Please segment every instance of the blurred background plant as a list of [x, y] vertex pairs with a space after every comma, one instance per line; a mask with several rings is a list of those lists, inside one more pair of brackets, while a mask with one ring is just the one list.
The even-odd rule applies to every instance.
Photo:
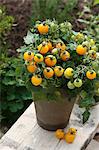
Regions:
[[10, 45], [8, 52], [10, 56], [16, 55], [16, 49], [20, 47], [22, 44], [23, 46], [23, 38], [26, 34], [28, 29], [29, 29], [30, 19], [32, 10], [31, 5], [32, 7], [32, 0], [0, 0], [0, 5], [2, 5], [6, 7], [6, 13], [9, 15], [14, 17], [14, 23], [11, 30], [10, 31], [7, 35], [6, 37]]
[[51, 19], [55, 18], [58, 22], [62, 22], [66, 20], [69, 21], [71, 21], [73, 17], [71, 14], [75, 13], [73, 12], [75, 7], [77, 7], [78, 0], [31, 0], [33, 1], [32, 8], [32, 17], [31, 17], [33, 21], [40, 20]]
[[[28, 91], [27, 90], [23, 80], [21, 78], [23, 74], [24, 76], [24, 70], [22, 62], [20, 62], [18, 57], [9, 57], [9, 50], [11, 45], [12, 44], [8, 42], [8, 35], [12, 29], [12, 27], [14, 22], [14, 18], [13, 17], [6, 14], [6, 9], [4, 6], [0, 6], [0, 53], [1, 51], [0, 60], [0, 119], [1, 125], [11, 126], [16, 120], [30, 104], [32, 101], [32, 96], [30, 92]], [[26, 100], [29, 100], [27, 103]]]
[[81, 12], [78, 12], [78, 17], [77, 21], [81, 24], [83, 24], [84, 28], [83, 30], [84, 30], [83, 32], [88, 35], [89, 35], [93, 38], [95, 39], [96, 43], [96, 44], [99, 48], [99, 9], [97, 9], [99, 5], [99, 0], [89, 0], [91, 1], [84, 0], [84, 4], [83, 9]]
[[32, 101], [32, 96], [30, 92], [28, 91], [27, 90], [24, 81], [22, 80], [22, 76], [26, 77], [25, 76], [24, 68], [23, 66], [23, 62], [21, 62], [19, 58], [12, 57], [10, 58], [7, 57], [5, 58], [6, 57], [2, 58], [3, 63], [1, 64], [0, 69], [1, 83], [0, 81], [1, 91], [1, 101], [0, 105], [1, 111], [2, 113], [0, 117], [1, 117], [1, 121], [6, 124], [7, 122], [7, 125], [12, 125], [16, 120], [24, 111]]
[[4, 6], [0, 6], [0, 46], [1, 54], [2, 54], [6, 55], [7, 54], [8, 46], [9, 48], [9, 43], [7, 43], [7, 41], [6, 37], [8, 33], [11, 29], [12, 25], [14, 21], [14, 18], [11, 16], [6, 15], [5, 8]]

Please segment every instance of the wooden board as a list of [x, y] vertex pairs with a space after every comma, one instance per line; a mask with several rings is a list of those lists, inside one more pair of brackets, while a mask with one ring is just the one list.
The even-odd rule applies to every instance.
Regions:
[[87, 148], [85, 149], [88, 150], [99, 150], [99, 142], [95, 141], [97, 140], [92, 140], [89, 144]]
[[[32, 103], [19, 119], [16, 122], [11, 128], [2, 138], [0, 141], [0, 150], [43, 150], [81, 150], [85, 149], [86, 147], [94, 136], [97, 130], [97, 128], [99, 124], [99, 105], [95, 106], [91, 109], [91, 115], [89, 121], [85, 124], [83, 125], [81, 121], [82, 115], [81, 115], [84, 110], [79, 108], [77, 104], [75, 104], [71, 115], [68, 127], [65, 130], [69, 127], [73, 127], [77, 128], [77, 136], [73, 144], [67, 144], [64, 140], [60, 141], [59, 140], [55, 138], [54, 132], [47, 131], [38, 126], [36, 120], [34, 105], [34, 103]], [[98, 143], [93, 145], [95, 146], [96, 144], [96, 149], [93, 150], [97, 150], [97, 145], [99, 148], [99, 143], [97, 142]], [[91, 150], [92, 149], [88, 149], [87, 147], [87, 150]]]

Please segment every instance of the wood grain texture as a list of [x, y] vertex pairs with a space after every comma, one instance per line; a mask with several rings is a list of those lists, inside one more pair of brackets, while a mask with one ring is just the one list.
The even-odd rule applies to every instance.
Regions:
[[[81, 119], [82, 121], [82, 114], [84, 110], [85, 109], [80, 109], [77, 104], [75, 104], [71, 115], [68, 127], [64, 130], [66, 131], [68, 128], [69, 127], [73, 127], [77, 128], [77, 136], [73, 144], [67, 144], [64, 140], [60, 141], [59, 140], [55, 138], [55, 132], [53, 132], [47, 131], [38, 126], [36, 119], [34, 105], [34, 103], [32, 103], [19, 119], [16, 122], [11, 128], [3, 137], [0, 141], [0, 150], [6, 150], [7, 147], [8, 149], [9, 150], [75, 150], [82, 150], [86, 148], [87, 146], [88, 145], [92, 144], [95, 146], [95, 142], [93, 143], [93, 140], [90, 144], [88, 143], [91, 141], [91, 140], [94, 136], [97, 130], [97, 128], [99, 124], [99, 105], [94, 106], [91, 110], [91, 115], [89, 121], [83, 125]], [[96, 149], [93, 150], [97, 150], [97, 146], [99, 147], [99, 143], [97, 141], [96, 148]], [[91, 150], [92, 149], [88, 149], [88, 147], [87, 150]]]
[[99, 142], [98, 142], [94, 140], [92, 140], [89, 144], [87, 148], [85, 149], [88, 150], [99, 150]]
[[[6, 134], [4, 135], [0, 141], [1, 144], [0, 145], [8, 146], [10, 142], [10, 148], [11, 146], [16, 149], [18, 148], [18, 147], [22, 142], [35, 125], [36, 123], [36, 118], [35, 113], [34, 104], [33, 102], [23, 114], [16, 122]], [[17, 144], [14, 144], [15, 143]]]

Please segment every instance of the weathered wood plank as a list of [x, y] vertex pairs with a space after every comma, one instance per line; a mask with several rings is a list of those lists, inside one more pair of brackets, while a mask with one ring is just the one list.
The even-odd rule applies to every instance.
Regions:
[[2, 138], [0, 141], [0, 145], [9, 146], [9, 144], [11, 148], [11, 144], [13, 148], [17, 148], [22, 142], [35, 125], [36, 123], [36, 118], [35, 114], [34, 103], [32, 103], [28, 108], [16, 122], [11, 128]]
[[13, 148], [8, 147], [10, 146], [0, 146], [0, 150], [16, 150]]
[[19, 147], [18, 150], [22, 150], [24, 149], [28, 150], [28, 148], [31, 148], [31, 150], [33, 149], [34, 150], [54, 150], [59, 141], [55, 138], [54, 132], [47, 131], [43, 129], [37, 125], [36, 124], [35, 128], [33, 128], [31, 132]]
[[97, 140], [92, 140], [89, 144], [87, 148], [85, 149], [88, 150], [99, 150], [99, 142], [95, 141]]
[[69, 123], [69, 127], [73, 127], [77, 128], [77, 136], [73, 144], [67, 144], [64, 140], [60, 141], [59, 140], [55, 138], [54, 132], [47, 131], [42, 129], [42, 128], [37, 125], [35, 113], [34, 104], [32, 103], [28, 109], [25, 112], [17, 121], [12, 127], [4, 136], [0, 141], [1, 144], [0, 144], [0, 150], [7, 150], [5, 149], [1, 149], [2, 148], [6, 147], [11, 148], [11, 150], [53, 150], [78, 150], [85, 149], [85, 148], [88, 144], [95, 134], [98, 126], [99, 124], [99, 105], [93, 107], [91, 111], [91, 115], [89, 121], [85, 124], [83, 126], [81, 120], [82, 116], [83, 115], [81, 115], [84, 110], [79, 108], [77, 104], [75, 104], [75, 105], [72, 112]]

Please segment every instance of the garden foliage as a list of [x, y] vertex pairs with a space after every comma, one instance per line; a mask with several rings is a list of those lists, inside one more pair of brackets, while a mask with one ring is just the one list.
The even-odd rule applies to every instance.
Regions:
[[[70, 96], [75, 96], [79, 95], [80, 97], [80, 107], [84, 107], [85, 111], [83, 115], [83, 122], [87, 122], [86, 121], [89, 117], [90, 113], [89, 109], [94, 105], [96, 104], [96, 100], [99, 95], [99, 86], [98, 82], [99, 76], [99, 57], [97, 54], [98, 48], [95, 44], [95, 42], [89, 35], [78, 32], [73, 31], [72, 29], [72, 25], [68, 22], [59, 23], [56, 21], [47, 20], [42, 22], [41, 21], [37, 21], [34, 27], [29, 31], [28, 32], [27, 36], [24, 38], [25, 44], [22, 48], [18, 50], [21, 54], [20, 56], [22, 60], [24, 56], [24, 58], [27, 72], [27, 77], [30, 84], [34, 84], [28, 89], [34, 91], [34, 96], [36, 93], [36, 98], [37, 100], [41, 98], [43, 98], [39, 95], [44, 96], [44, 93], [48, 88], [49, 94], [47, 92], [47, 99], [45, 100], [52, 100], [52, 97], [55, 91], [56, 96], [53, 99], [56, 97], [56, 98], [60, 97], [60, 89], [65, 89], [65, 90], [69, 95]], [[56, 71], [55, 70], [56, 67], [59, 67], [60, 69]], [[47, 69], [51, 76], [47, 75]], [[63, 71], [62, 72], [60, 76], [59, 75], [60, 71], [59, 70]], [[52, 88], [53, 90], [52, 94], [50, 94], [51, 90]], [[50, 44], [51, 50], [49, 47], [49, 42]], [[34, 69], [35, 65], [36, 63], [36, 69]], [[93, 49], [95, 45], [96, 49]], [[53, 71], [54, 69], [54, 73], [53, 75]]]
[[13, 22], [14, 22], [14, 18], [11, 16], [6, 15], [5, 8], [4, 6], [0, 6], [0, 52], [4, 54], [5, 55], [6, 55], [9, 44], [8, 44], [6, 39], [7, 33], [11, 30]]
[[[5, 120], [5, 122], [8, 122], [12, 124], [20, 115], [24, 110], [31, 102], [32, 97], [30, 92], [28, 92], [25, 85], [23, 79], [22, 81], [22, 77], [24, 74], [24, 68], [22, 64], [22, 60], [21, 63], [19, 58], [12, 57], [8, 57], [8, 49], [10, 48], [10, 44], [7, 41], [7, 37], [8, 31], [9, 33], [11, 29], [14, 21], [14, 18], [10, 16], [6, 15], [6, 12], [5, 7], [1, 6], [0, 7], [0, 53], [1, 51], [0, 56], [0, 121]], [[26, 103], [26, 100], [30, 100], [30, 101]]]
[[66, 20], [70, 21], [72, 18], [71, 11], [72, 13], [77, 4], [78, 0], [65, 0], [67, 1], [59, 0], [33, 0], [32, 11], [33, 11], [32, 14], [32, 18], [34, 21], [39, 20], [51, 19], [55, 18], [55, 19], [59, 21], [57, 22], [64, 22], [62, 21]]

